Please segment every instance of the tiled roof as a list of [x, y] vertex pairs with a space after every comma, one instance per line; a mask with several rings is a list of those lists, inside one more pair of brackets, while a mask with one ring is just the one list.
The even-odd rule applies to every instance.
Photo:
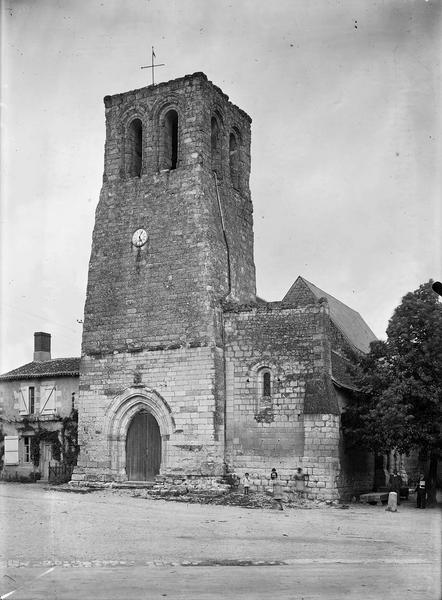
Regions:
[[64, 376], [78, 376], [79, 372], [80, 358], [73, 357], [75, 358], [61, 358], [44, 361], [34, 361], [13, 370], [0, 376], [0, 381], [24, 379], [35, 379], [47, 377]]
[[332, 296], [314, 285], [302, 277], [298, 277], [282, 301], [284, 302], [296, 304], [300, 294], [307, 287], [314, 299], [326, 298], [329, 305], [331, 319], [341, 332], [353, 346], [364, 353], [368, 353], [370, 348], [370, 342], [377, 340], [376, 336], [362, 318], [360, 314]]
[[333, 350], [331, 352], [331, 358], [332, 378], [333, 382], [340, 386], [353, 390], [357, 389], [355, 385], [353, 377], [351, 371], [351, 365], [350, 361], [349, 361]]

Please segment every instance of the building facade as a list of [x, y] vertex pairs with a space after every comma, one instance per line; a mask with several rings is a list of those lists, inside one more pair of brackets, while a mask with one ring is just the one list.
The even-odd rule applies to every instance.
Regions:
[[256, 297], [252, 212], [249, 184], [251, 119], [200, 72], [176, 80], [105, 98], [106, 136], [103, 183], [94, 227], [85, 310], [79, 390], [79, 442], [81, 450], [73, 481], [149, 480], [158, 476], [216, 478], [229, 469], [251, 472], [256, 489], [265, 487], [270, 468], [276, 467], [288, 485], [298, 465], [307, 473], [309, 495], [335, 498], [357, 487], [370, 488], [373, 475], [370, 457], [345, 457], [340, 430], [340, 414], [346, 395], [353, 389], [346, 368], [346, 347], [365, 353], [374, 336], [358, 314], [299, 277], [281, 303], [267, 303]]
[[77, 453], [76, 442], [76, 405], [78, 397], [79, 358], [69, 358], [51, 359], [51, 336], [47, 333], [37, 331], [34, 335], [34, 352], [33, 361], [0, 376], [0, 421], [3, 439], [3, 465], [1, 471], [2, 478], [23, 480], [32, 479], [48, 480], [50, 465], [58, 465], [67, 460], [74, 461]]

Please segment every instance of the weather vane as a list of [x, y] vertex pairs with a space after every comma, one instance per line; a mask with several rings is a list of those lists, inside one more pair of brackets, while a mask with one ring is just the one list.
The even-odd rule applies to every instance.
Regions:
[[155, 50], [154, 52], [154, 48], [152, 45], [151, 64], [152, 65], [145, 66], [141, 66], [141, 69], [146, 69], [151, 68], [152, 70], [152, 85], [155, 85], [154, 76], [154, 70], [156, 67], [165, 66], [165, 63], [155, 64], [154, 60], [156, 57]]

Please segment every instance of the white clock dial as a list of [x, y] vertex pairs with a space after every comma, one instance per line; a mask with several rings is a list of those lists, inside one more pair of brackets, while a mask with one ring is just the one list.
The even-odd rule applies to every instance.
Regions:
[[143, 229], [137, 229], [133, 234], [132, 238], [132, 242], [134, 246], [139, 247], [143, 246], [147, 241], [148, 237], [147, 232]]

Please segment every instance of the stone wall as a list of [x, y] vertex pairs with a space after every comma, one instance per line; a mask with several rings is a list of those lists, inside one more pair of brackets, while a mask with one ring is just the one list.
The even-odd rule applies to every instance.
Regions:
[[304, 455], [304, 463], [308, 477], [308, 497], [320, 497], [326, 499], [335, 499], [339, 496], [337, 486], [336, 478], [339, 471], [339, 457], [338, 453], [340, 416], [331, 414], [309, 414], [304, 416], [305, 433], [306, 441]]
[[[312, 381], [320, 381], [330, 373], [330, 349], [327, 337], [328, 307], [321, 303], [295, 308], [277, 303], [242, 307], [227, 306], [224, 314], [226, 354], [226, 463], [240, 475], [247, 471], [251, 474], [254, 489], [262, 489], [269, 485], [270, 468], [276, 468], [284, 484], [290, 488], [296, 468], [301, 466], [308, 477], [307, 492], [313, 496], [336, 497], [333, 491], [338, 460], [339, 416], [335, 414], [304, 415], [305, 400]], [[325, 395], [321, 400], [321, 406], [327, 411], [336, 412], [335, 402], [326, 385], [322, 391]], [[267, 369], [271, 374], [271, 397], [262, 397], [261, 375]]]
[[123, 481], [127, 479], [126, 468], [126, 433], [132, 417], [139, 411], [145, 410], [153, 414], [159, 425], [162, 446], [161, 475], [186, 473], [185, 474], [210, 476], [223, 474], [224, 429], [223, 379], [219, 380], [217, 349], [201, 348], [117, 354], [110, 357], [83, 357], [82, 364], [80, 423], [81, 451], [74, 479], [111, 480]]
[[[104, 182], [97, 209], [89, 271], [83, 338], [83, 354], [161, 346], [214, 343], [219, 333], [215, 312], [216, 303], [230, 292], [232, 299], [245, 302], [255, 298], [255, 275], [253, 254], [252, 208], [248, 184], [250, 168], [250, 119], [200, 73], [178, 80], [106, 98], [106, 142]], [[178, 161], [176, 169], [159, 171], [158, 162], [163, 112], [172, 107], [178, 114]], [[135, 117], [143, 122], [143, 165], [140, 177], [129, 175], [125, 169], [127, 129]], [[240, 189], [235, 189], [230, 178], [228, 140], [232, 127], [241, 132], [239, 172], [241, 181]], [[219, 142], [222, 159], [216, 183], [211, 164], [211, 117], [218, 114], [221, 125]], [[137, 248], [131, 243], [132, 233], [142, 227], [148, 234], [147, 244]]]

